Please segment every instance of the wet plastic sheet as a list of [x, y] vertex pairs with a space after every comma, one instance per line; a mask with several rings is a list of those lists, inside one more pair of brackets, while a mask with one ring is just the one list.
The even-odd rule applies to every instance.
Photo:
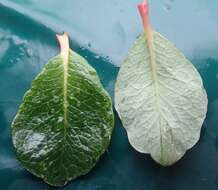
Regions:
[[[31, 81], [40, 71], [45, 63], [58, 52], [58, 45], [55, 38], [55, 34], [66, 30], [70, 35], [72, 48], [87, 59], [91, 65], [95, 67], [105, 88], [113, 96], [114, 83], [120, 66], [130, 46], [142, 30], [140, 19], [136, 7], [140, 1], [112, 0], [107, 1], [97, 0], [67, 0], [63, 1], [57, 0], [1, 0], [0, 5], [0, 190], [47, 190], [52, 188], [23, 169], [16, 159], [11, 142], [10, 125], [26, 90], [30, 87]], [[116, 114], [116, 124], [110, 147], [95, 167], [88, 175], [81, 177], [61, 189], [68, 190], [143, 190], [206, 190], [216, 190], [218, 186], [218, 33], [218, 2], [214, 1], [198, 0], [189, 1], [169, 0], [155, 1], [150, 1], [152, 22], [153, 28], [160, 32], [176, 44], [194, 64], [202, 76], [209, 100], [208, 112], [199, 143], [185, 155], [181, 161], [169, 168], [163, 168], [155, 164], [148, 155], [137, 153], [129, 144], [126, 134]]]

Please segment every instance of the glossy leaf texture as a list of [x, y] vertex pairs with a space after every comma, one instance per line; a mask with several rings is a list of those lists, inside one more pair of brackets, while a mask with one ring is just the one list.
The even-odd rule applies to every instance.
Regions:
[[79, 55], [68, 48], [68, 38], [65, 34], [59, 37], [62, 52], [47, 63], [42, 71], [34, 80], [30, 89], [26, 92], [21, 105], [12, 125], [12, 137], [17, 157], [25, 168], [35, 175], [41, 178], [47, 183], [54, 186], [63, 186], [69, 181], [87, 173], [94, 167], [99, 158], [105, 151], [109, 144], [114, 124], [114, 119], [111, 99], [108, 94], [103, 88], [95, 70], [88, 64], [86, 60]]
[[151, 31], [148, 25], [148, 20], [144, 19], [145, 30], [135, 42], [133, 46], [130, 50], [127, 57], [121, 67], [118, 76], [115, 89], [115, 107], [122, 121], [123, 125], [127, 132], [130, 143], [137, 151], [150, 154], [153, 159], [158, 163], [164, 166], [168, 166], [173, 164], [181, 158], [185, 153], [189, 149], [199, 140], [201, 128], [207, 112], [207, 95], [203, 85], [201, 77], [191, 62], [187, 60], [183, 54], [168, 40], [159, 33]]

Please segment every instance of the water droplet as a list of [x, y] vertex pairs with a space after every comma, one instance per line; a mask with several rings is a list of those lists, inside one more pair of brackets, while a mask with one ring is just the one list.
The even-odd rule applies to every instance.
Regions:
[[171, 9], [171, 5], [169, 3], [165, 3], [163, 7], [166, 11], [170, 11]]
[[63, 122], [64, 118], [62, 117], [58, 117], [58, 123], [59, 123]]
[[85, 47], [81, 46], [81, 48], [80, 46], [81, 50], [85, 50]]
[[33, 51], [31, 49], [27, 49], [26, 52], [28, 57], [31, 57], [33, 55]]
[[0, 58], [1, 60], [7, 52], [9, 48], [10, 45], [8, 41], [3, 38], [0, 39], [1, 41], [0, 47], [1, 51]]
[[98, 59], [101, 57], [99, 55], [95, 55], [95, 58]]
[[20, 38], [20, 37], [13, 35], [9, 37], [11, 38], [10, 39], [13, 41], [14, 45], [19, 46], [25, 46], [27, 43], [27, 41]]
[[123, 11], [124, 13], [124, 9], [120, 9], [121, 14]]
[[56, 104], [59, 100], [59, 97], [55, 95], [54, 94], [53, 100]]
[[117, 2], [113, 2], [114, 7], [115, 6], [118, 6], [118, 2], [116, 1]]
[[37, 123], [41, 123], [43, 121], [39, 118], [36, 119]]
[[109, 56], [106, 56], [104, 57], [106, 61], [111, 62], [112, 62], [112, 61]]
[[30, 134], [28, 137], [27, 135], [26, 141], [27, 141], [23, 146], [23, 148], [27, 150], [28, 152], [28, 150], [32, 150], [36, 149], [41, 145], [42, 145], [45, 139], [45, 135], [40, 133], [34, 133]]
[[136, 37], [137, 40], [139, 38], [141, 34], [138, 34]]
[[20, 56], [24, 56], [26, 54], [22, 51], [20, 52], [19, 53]]
[[22, 50], [23, 52], [24, 48], [23, 46], [19, 46], [18, 48], [21, 52]]
[[78, 101], [77, 104], [78, 108], [81, 104], [80, 101]]

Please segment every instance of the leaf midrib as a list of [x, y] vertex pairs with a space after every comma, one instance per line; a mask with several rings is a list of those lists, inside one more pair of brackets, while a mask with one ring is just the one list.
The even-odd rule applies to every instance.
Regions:
[[[156, 101], [156, 105], [157, 111], [160, 117], [161, 115], [161, 113], [159, 99], [158, 84], [157, 73], [156, 58], [155, 54], [154, 39], [154, 32], [150, 29], [152, 28], [147, 28], [147, 30], [145, 32], [145, 36], [147, 40], [148, 50], [150, 56], [150, 60], [152, 72], [152, 78], [154, 82], [154, 86]], [[161, 161], [163, 161], [163, 152], [162, 141], [163, 143], [162, 134], [162, 130], [160, 122], [160, 120], [158, 120], [158, 122], [160, 133], [160, 141], [161, 157]]]
[[69, 54], [70, 50], [69, 45], [69, 40], [67, 32], [62, 35], [57, 35], [58, 41], [59, 39], [60, 47], [60, 55], [63, 60], [63, 79], [64, 77], [63, 86], [63, 102], [64, 120], [64, 126], [65, 136], [66, 134], [66, 128], [68, 124], [67, 114], [68, 110], [68, 101], [67, 97], [68, 87], [68, 76], [69, 58]]
[[[68, 75], [69, 59], [69, 54], [68, 52], [67, 59], [64, 59], [64, 64], [63, 62], [64, 68], [64, 122], [65, 130], [67, 125], [68, 123], [67, 116], [68, 102], [67, 98], [68, 84], [67, 86], [68, 80]], [[69, 53], [69, 50], [68, 51]]]

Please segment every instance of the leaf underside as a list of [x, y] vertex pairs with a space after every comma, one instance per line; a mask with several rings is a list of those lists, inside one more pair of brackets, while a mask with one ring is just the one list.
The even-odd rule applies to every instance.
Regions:
[[12, 125], [12, 137], [17, 157], [27, 170], [39, 177], [49, 184], [56, 186], [63, 186], [69, 181], [77, 177], [88, 173], [95, 165], [99, 158], [105, 151], [110, 141], [114, 123], [113, 113], [111, 100], [109, 96], [102, 86], [95, 70], [80, 56], [71, 50], [69, 50], [66, 64], [61, 54], [50, 60], [43, 70], [32, 83], [31, 89], [25, 95], [22, 103]]
[[127, 132], [130, 143], [138, 151], [144, 153], [149, 153], [155, 161], [164, 166], [171, 165], [180, 159], [185, 153], [189, 149], [199, 140], [201, 128], [207, 112], [207, 95], [202, 83], [202, 79], [197, 71], [194, 67], [174, 45], [157, 32], [153, 32], [153, 48], [152, 52], [155, 57], [155, 62], [151, 63], [151, 52], [149, 48], [149, 44], [144, 33], [138, 38], [129, 52], [127, 57], [121, 67], [118, 76], [115, 88], [115, 107], [122, 121], [123, 125]]

